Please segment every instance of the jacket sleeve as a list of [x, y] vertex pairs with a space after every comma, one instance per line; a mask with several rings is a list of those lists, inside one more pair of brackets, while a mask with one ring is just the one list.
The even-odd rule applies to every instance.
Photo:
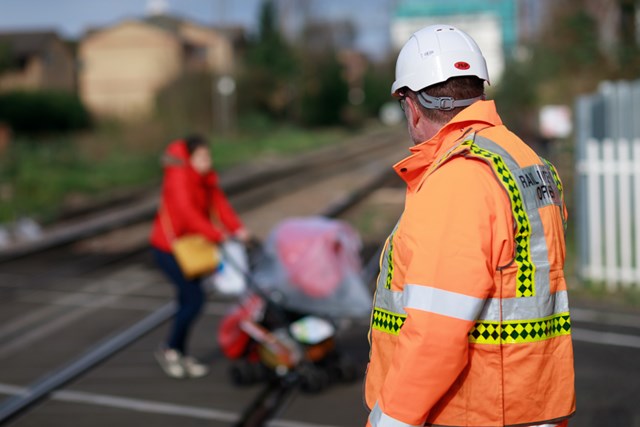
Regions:
[[403, 293], [403, 304], [407, 317], [398, 337], [398, 343], [379, 397], [369, 419], [370, 424], [379, 427], [422, 426], [435, 405], [454, 384], [468, 362], [468, 335], [493, 287], [493, 278], [500, 259], [508, 256], [508, 239], [501, 230], [511, 230], [512, 225], [510, 205], [505, 192], [488, 166], [479, 160], [455, 158], [432, 174], [411, 198], [403, 215], [398, 245], [405, 248], [406, 269]]
[[211, 222], [210, 218], [198, 209], [194, 201], [191, 189], [192, 184], [185, 170], [181, 168], [171, 168], [167, 170], [165, 180], [165, 200], [162, 201], [168, 204], [167, 209], [170, 213], [171, 218], [178, 235], [187, 234], [201, 234], [207, 239], [213, 242], [220, 242], [224, 240], [224, 236], [222, 232], [216, 229]]
[[213, 211], [227, 231], [233, 233], [244, 226], [235, 211], [231, 205], [222, 189], [217, 185], [213, 189], [211, 202]]

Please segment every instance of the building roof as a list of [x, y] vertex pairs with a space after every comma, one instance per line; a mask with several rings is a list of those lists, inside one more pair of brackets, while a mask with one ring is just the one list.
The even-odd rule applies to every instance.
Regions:
[[60, 38], [55, 31], [46, 30], [44, 31], [10, 32], [0, 32], [0, 46], [4, 45], [8, 47], [10, 53], [14, 58], [30, 56], [42, 53], [47, 49], [49, 43], [53, 40], [60, 40]]
[[242, 26], [212, 26], [195, 21], [188, 18], [184, 18], [176, 15], [162, 14], [156, 14], [141, 18], [133, 18], [123, 19], [113, 24], [106, 26], [91, 28], [85, 32], [85, 37], [91, 35], [99, 33], [103, 31], [107, 31], [125, 22], [136, 22], [150, 25], [168, 32], [181, 39], [180, 28], [186, 24], [196, 25], [219, 32], [224, 36], [235, 46], [242, 46], [245, 42], [246, 32]]
[[191, 24], [200, 26], [218, 32], [229, 39], [234, 44], [240, 44], [244, 41], [245, 35], [245, 31], [243, 27], [238, 25], [232, 26], [213, 26], [205, 24], [186, 18], [175, 15], [163, 14], [155, 14], [142, 19], [142, 21], [179, 35], [180, 27], [185, 24]]

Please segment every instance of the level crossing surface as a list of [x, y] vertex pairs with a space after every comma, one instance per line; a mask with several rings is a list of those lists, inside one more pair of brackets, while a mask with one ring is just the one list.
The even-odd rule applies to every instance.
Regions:
[[[221, 318], [234, 303], [232, 299], [211, 294], [205, 314], [194, 329], [193, 353], [210, 364], [212, 371], [207, 377], [195, 380], [178, 380], [165, 377], [151, 355], [166, 333], [166, 325], [162, 325], [78, 379], [68, 384], [30, 411], [10, 421], [7, 425], [24, 427], [55, 426], [231, 426], [260, 392], [261, 385], [239, 387], [232, 384], [228, 375], [229, 362], [219, 351], [216, 342], [216, 332]], [[135, 262], [120, 270], [94, 274], [94, 284], [70, 294], [63, 291], [73, 286], [73, 282], [59, 278], [47, 284], [40, 294], [30, 294], [28, 299], [14, 298], [11, 304], [0, 302], [2, 316], [0, 358], [0, 396], [18, 396], [30, 384], [71, 360], [91, 343], [96, 343], [148, 315], [170, 299], [171, 288], [153, 266], [147, 254], [141, 254]], [[577, 300], [573, 319], [578, 410], [572, 424], [578, 426], [636, 426], [640, 418], [637, 397], [639, 391], [640, 322], [635, 314], [615, 314], [591, 308], [582, 308]], [[354, 383], [334, 385], [322, 393], [309, 395], [298, 393], [270, 425], [288, 427], [342, 427], [365, 424], [366, 414], [362, 401], [362, 379], [367, 357], [366, 322], [354, 322], [342, 328], [340, 344], [358, 363], [360, 376]]]
[[[219, 321], [236, 301], [211, 294], [205, 313], [194, 329], [192, 353], [210, 365], [212, 372], [203, 379], [179, 380], [166, 377], [153, 359], [153, 353], [166, 333], [166, 325], [162, 325], [53, 395], [28, 412], [10, 421], [9, 426], [131, 426], [136, 425], [179, 426], [228, 426], [239, 417], [261, 390], [261, 384], [241, 388], [232, 384], [228, 374], [230, 364], [217, 349], [216, 336]], [[63, 365], [85, 349], [86, 343], [95, 343], [142, 318], [163, 305], [170, 297], [171, 288], [146, 257], [141, 254], [139, 263], [117, 273], [110, 273], [101, 279], [109, 289], [110, 294], [96, 294], [97, 288], [83, 290], [90, 296], [66, 294], [63, 299], [54, 299], [55, 289], [66, 286], [63, 282], [50, 287], [50, 293], [40, 295], [41, 303], [47, 298], [50, 304], [35, 308], [36, 302], [14, 302], [14, 312], [31, 313], [31, 321], [26, 316], [13, 318], [32, 324], [27, 333], [32, 339], [9, 340], [10, 347], [2, 346], [0, 377], [0, 393], [6, 396], [24, 393], [25, 387]], [[367, 417], [360, 396], [361, 384], [359, 379], [349, 384], [336, 384], [323, 393], [312, 395], [298, 394], [272, 425], [305, 426], [338, 426], [360, 424]], [[341, 332], [340, 341], [346, 352], [356, 357], [361, 374], [366, 356], [366, 323], [356, 322]], [[5, 322], [0, 332], [9, 338], [9, 330], [20, 327], [15, 320]], [[67, 317], [54, 316], [47, 308], [60, 306]], [[119, 281], [129, 283], [117, 289], [114, 284]], [[92, 308], [90, 323], [84, 316], [89, 313], [88, 308]], [[47, 315], [55, 317], [55, 322], [47, 322]], [[98, 310], [93, 310], [95, 304], [103, 304]]]

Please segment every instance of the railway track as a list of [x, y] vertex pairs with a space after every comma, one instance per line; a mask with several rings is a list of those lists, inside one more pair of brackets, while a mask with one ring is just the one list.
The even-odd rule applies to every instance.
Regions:
[[[221, 177], [221, 184], [227, 194], [234, 199], [234, 204], [238, 210], [246, 210], [260, 205], [281, 194], [293, 191], [304, 186], [308, 183], [349, 167], [355, 167], [359, 165], [384, 162], [385, 153], [397, 153], [399, 147], [397, 130], [382, 130], [342, 144], [338, 144], [290, 158], [280, 160], [276, 163], [269, 161], [265, 163], [255, 162], [229, 171]], [[83, 214], [72, 215], [69, 221], [62, 220], [45, 230], [40, 239], [18, 242], [6, 248], [0, 248], [0, 263], [56, 248], [98, 235], [147, 221], [154, 215], [158, 200], [158, 191], [133, 199], [125, 198], [111, 208], [105, 208], [103, 202], [97, 212], [87, 208]]]
[[[217, 323], [232, 301], [212, 295], [194, 341], [199, 344], [193, 352], [215, 366], [208, 381], [176, 382], [163, 377], [151, 358], [151, 353], [164, 332], [157, 328], [172, 316], [171, 288], [150, 262], [145, 251], [150, 217], [155, 209], [156, 195], [133, 206], [122, 206], [102, 216], [94, 215], [89, 222], [76, 220], [63, 231], [62, 226], [49, 234], [46, 241], [16, 248], [13, 253], [0, 253], [0, 290], [3, 294], [0, 313], [0, 393], [8, 396], [0, 405], [0, 422], [16, 426], [59, 425], [132, 425], [140, 416], [128, 406], [147, 407], [143, 424], [176, 425], [179, 416], [181, 425], [196, 425], [206, 419], [219, 426], [238, 419], [256, 389], [233, 389], [226, 379], [223, 360], [213, 344]], [[338, 216], [349, 212], [376, 190], [393, 182], [389, 167], [401, 154], [402, 145], [394, 132], [370, 136], [367, 140], [288, 161], [270, 170], [254, 168], [252, 174], [245, 171], [223, 177], [223, 185], [246, 223], [262, 238], [279, 219], [291, 216], [314, 215]], [[300, 424], [317, 418], [302, 410]], [[350, 331], [364, 340], [362, 324]], [[192, 396], [200, 412], [186, 402], [185, 396]], [[217, 394], [220, 400], [213, 404], [204, 397]], [[169, 419], [159, 418], [159, 413], [170, 413]], [[365, 256], [371, 257], [375, 249], [369, 249]], [[106, 399], [110, 404], [96, 404]], [[371, 268], [363, 273], [373, 275]], [[192, 415], [179, 415], [183, 410]]]

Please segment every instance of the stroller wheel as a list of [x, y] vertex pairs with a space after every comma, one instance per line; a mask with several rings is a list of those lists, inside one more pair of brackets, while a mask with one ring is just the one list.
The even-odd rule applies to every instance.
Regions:
[[313, 365], [307, 365], [302, 368], [299, 373], [300, 377], [300, 387], [303, 392], [310, 393], [317, 393], [322, 391], [328, 387], [330, 383], [330, 377], [327, 371], [319, 368]]
[[336, 358], [337, 359], [331, 368], [332, 376], [334, 378], [338, 381], [345, 382], [352, 382], [356, 380], [358, 375], [356, 366], [352, 359], [346, 356], [342, 355]]
[[238, 386], [251, 385], [264, 379], [264, 369], [260, 364], [247, 361], [240, 361], [233, 364], [230, 368], [229, 373], [233, 384]]

